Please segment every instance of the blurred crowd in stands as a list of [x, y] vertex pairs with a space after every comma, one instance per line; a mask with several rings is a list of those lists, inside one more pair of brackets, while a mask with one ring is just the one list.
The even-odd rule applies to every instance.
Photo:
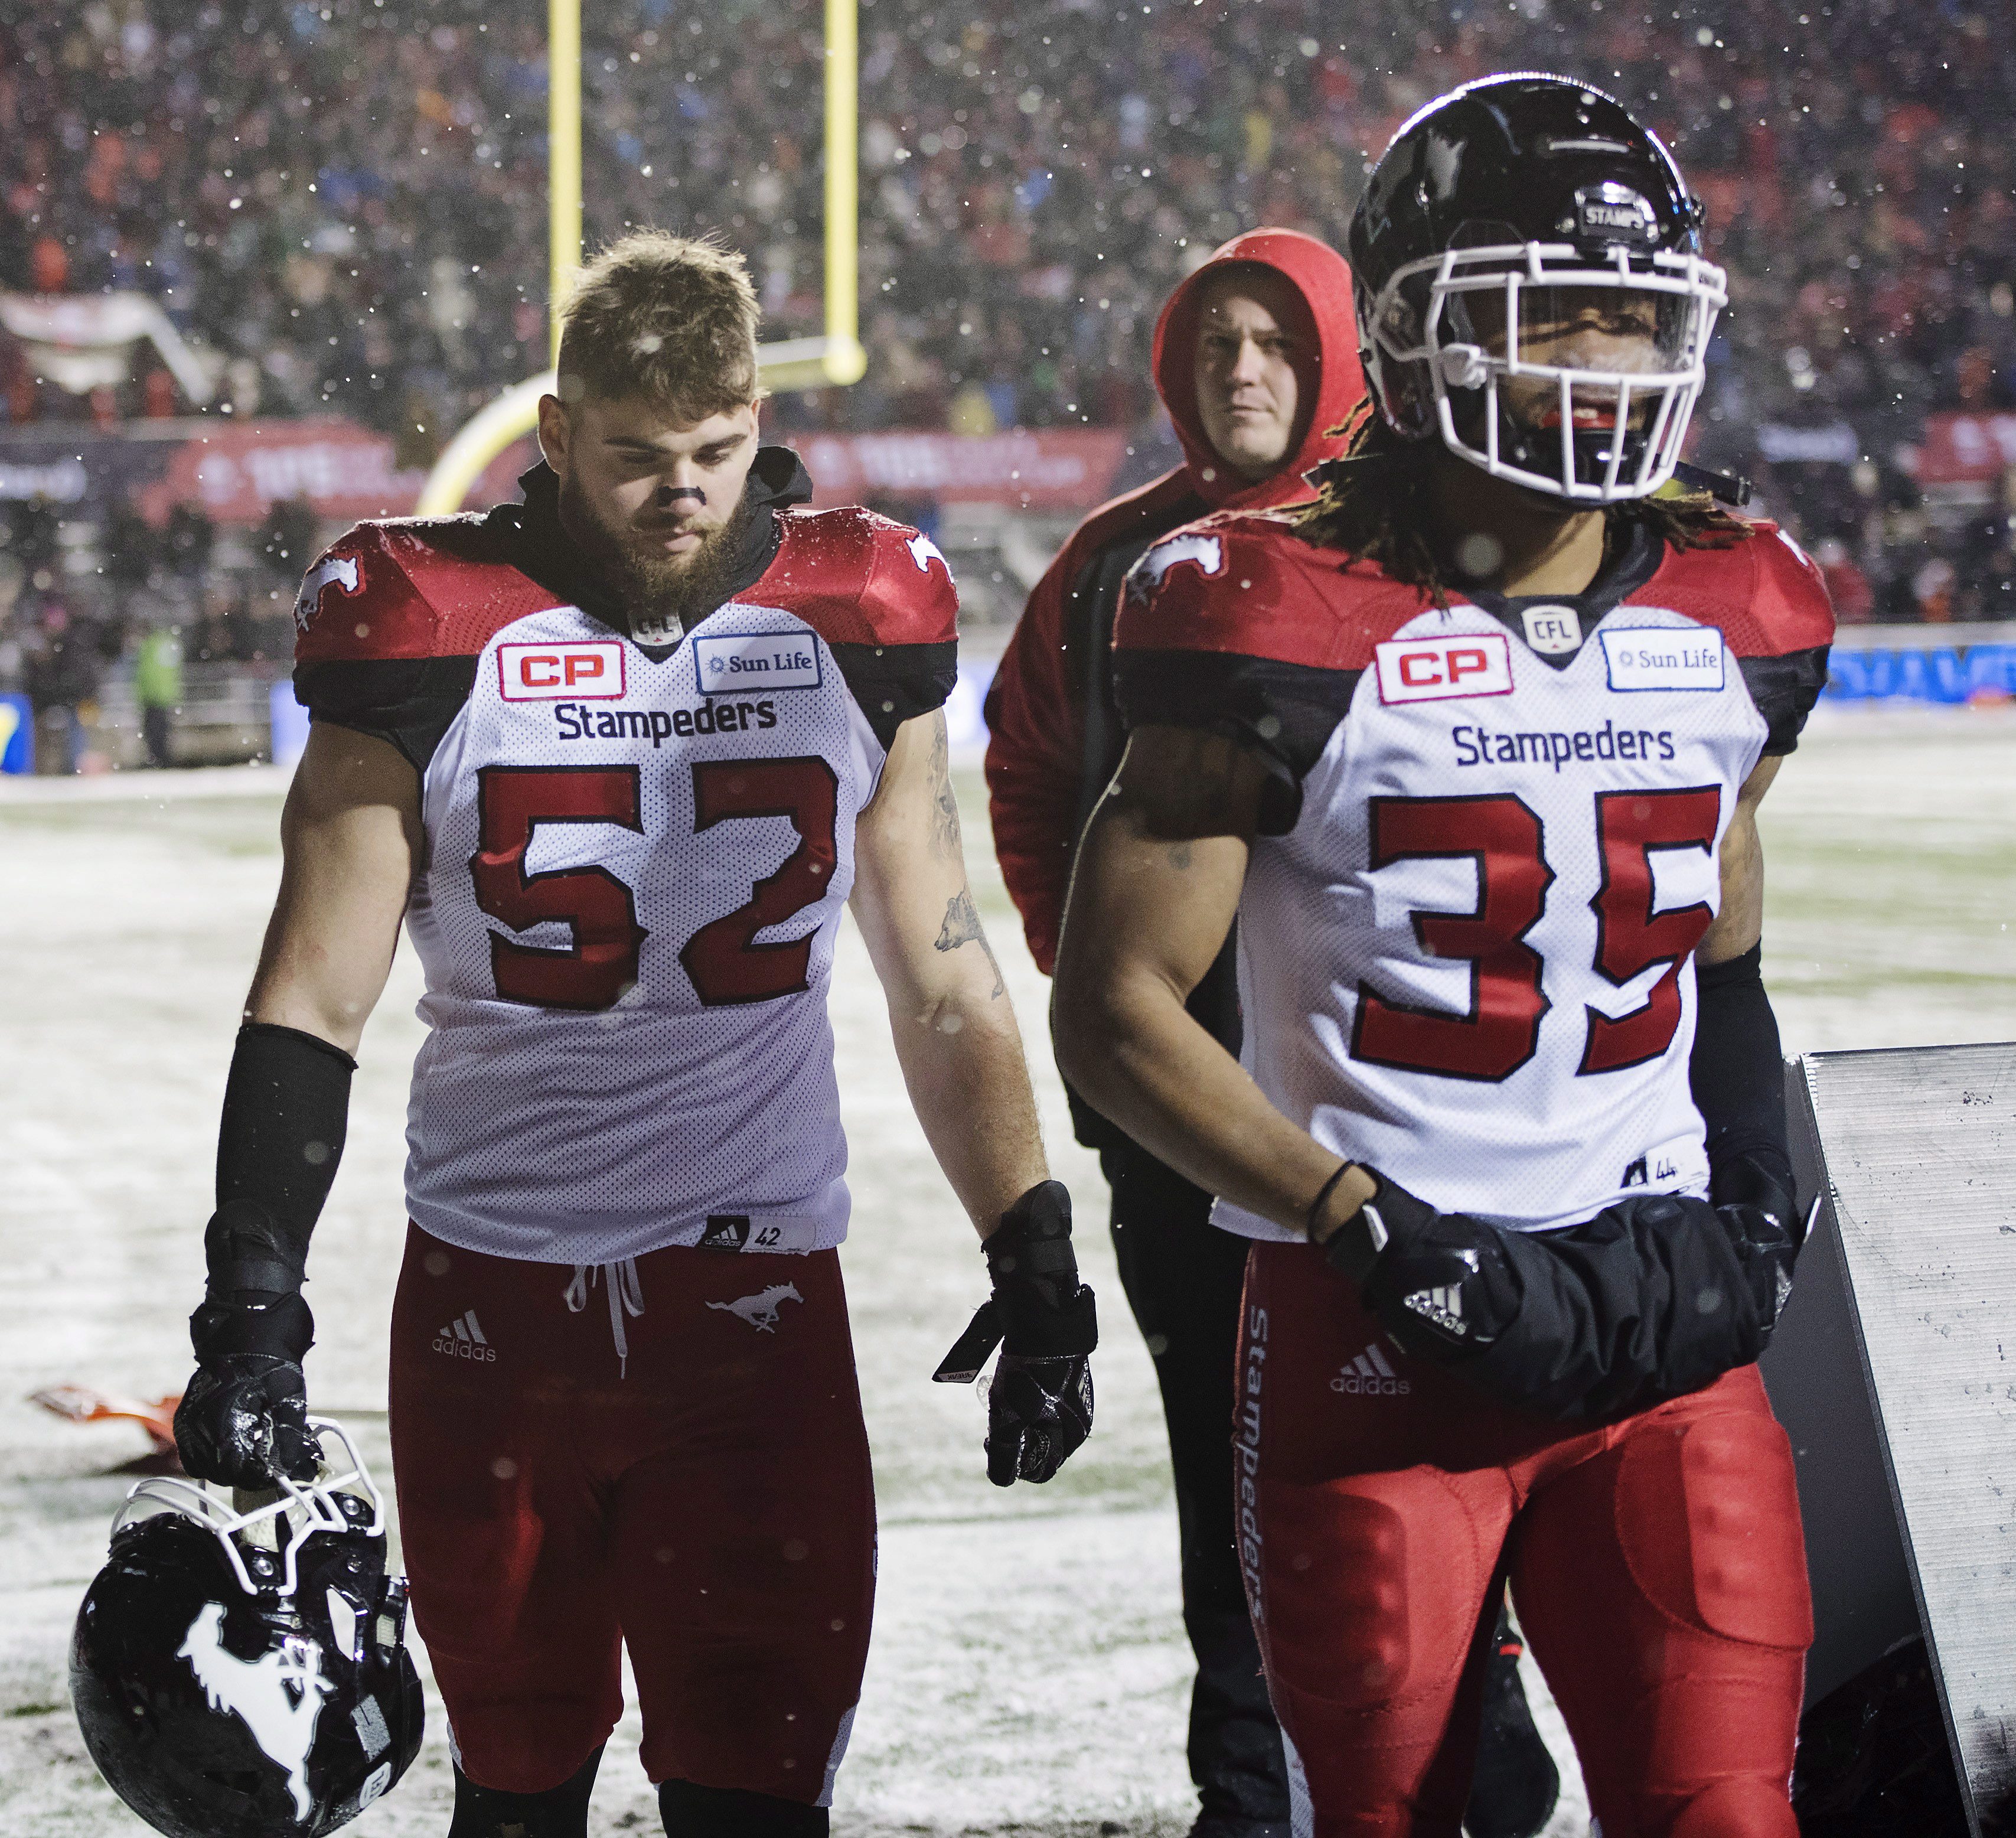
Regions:
[[[2016, 35], [1983, 0], [1042, 0], [981, 10], [931, 0], [860, 0], [861, 320], [870, 368], [857, 387], [779, 400], [776, 428], [1129, 425], [1150, 441], [1157, 420], [1146, 362], [1154, 317], [1172, 285], [1226, 236], [1268, 222], [1339, 240], [1369, 160], [1414, 106], [1457, 81], [1496, 70], [1539, 67], [1582, 75], [1614, 91], [1665, 133], [1708, 204], [1710, 247], [1731, 272], [1732, 303], [1712, 353], [1698, 456], [1758, 478], [1762, 499], [1823, 557], [1848, 618], [2001, 618], [2016, 598], [2008, 506], [1924, 503], [1909, 462], [1929, 410], [2016, 407], [2016, 159], [2006, 124], [2016, 84]], [[547, 351], [545, 7], [524, 0], [86, 0], [0, 13], [0, 290], [149, 293], [219, 366], [220, 402], [237, 416], [342, 413], [396, 438], [401, 464], [418, 464], [501, 386], [542, 368]], [[750, 254], [774, 338], [822, 329], [821, 11], [764, 0], [599, 0], [583, 8], [587, 229], [592, 242], [639, 222], [720, 231]], [[20, 350], [0, 338], [0, 415], [14, 422], [185, 413], [171, 378], [146, 365], [124, 390], [75, 398], [36, 380]], [[1763, 427], [1791, 431], [1779, 460], [1759, 452]]]
[[249, 671], [262, 678], [284, 675], [292, 662], [293, 604], [300, 576], [324, 535], [312, 507], [297, 499], [277, 502], [261, 528], [223, 536], [199, 506], [175, 505], [160, 529], [146, 524], [128, 504], [113, 503], [93, 529], [92, 546], [103, 564], [81, 576], [67, 566], [66, 520], [47, 503], [27, 499], [0, 505], [0, 695], [25, 695], [42, 735], [42, 770], [74, 770], [85, 751], [108, 677], [132, 690], [151, 764], [170, 763], [167, 713], [181, 702], [185, 663], [201, 679]]

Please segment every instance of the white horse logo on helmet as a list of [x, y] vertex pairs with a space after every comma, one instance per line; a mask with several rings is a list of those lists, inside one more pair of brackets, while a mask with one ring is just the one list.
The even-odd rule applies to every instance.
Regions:
[[323, 1699], [333, 1686], [322, 1674], [319, 1646], [314, 1641], [293, 1636], [254, 1662], [242, 1660], [225, 1649], [221, 1642], [222, 1606], [213, 1602], [198, 1612], [177, 1655], [187, 1660], [214, 1708], [233, 1712], [245, 1723], [265, 1754], [287, 1771], [298, 1820], [305, 1823], [315, 1810], [308, 1779], [307, 1763]]

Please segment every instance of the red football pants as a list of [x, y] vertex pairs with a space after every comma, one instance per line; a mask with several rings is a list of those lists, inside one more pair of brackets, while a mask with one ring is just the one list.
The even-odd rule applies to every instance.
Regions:
[[413, 1612], [447, 1706], [459, 1765], [480, 1786], [537, 1793], [565, 1781], [608, 1736], [622, 1710], [619, 1645], [627, 1642], [640, 1699], [646, 1775], [825, 1804], [859, 1694], [872, 1613], [875, 1534], [871, 1476], [837, 1253], [766, 1256], [670, 1248], [637, 1259], [630, 1312], [619, 1268], [584, 1272], [569, 1306], [571, 1267], [499, 1259], [453, 1248], [411, 1227], [394, 1311], [390, 1402], [395, 1481]]
[[1500, 1583], [1508, 1578], [1524, 1630], [1573, 1735], [1604, 1838], [1797, 1838], [1787, 1790], [1812, 1621], [1792, 1457], [1753, 1365], [1616, 1425], [1577, 1433], [1498, 1404], [1442, 1368], [1405, 1356], [1313, 1247], [1262, 1242], [1249, 1256], [1242, 1330], [1236, 1461], [1241, 1498], [1241, 1559], [1275, 1707], [1291, 1744], [1297, 1833], [1334, 1838], [1456, 1838], [1468, 1795], [1483, 1679]]

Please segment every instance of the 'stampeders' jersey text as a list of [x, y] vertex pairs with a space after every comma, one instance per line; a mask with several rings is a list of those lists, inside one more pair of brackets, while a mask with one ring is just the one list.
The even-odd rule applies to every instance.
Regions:
[[407, 917], [427, 984], [409, 1119], [408, 1204], [416, 1224], [453, 1245], [538, 1262], [604, 1262], [675, 1244], [773, 1252], [825, 1249], [844, 1237], [849, 1204], [826, 994], [841, 909], [853, 882], [855, 829], [901, 721], [941, 706], [955, 677], [956, 594], [942, 556], [914, 530], [855, 510], [774, 512], [779, 541], [768, 569], [672, 647], [643, 647], [541, 585], [525, 570], [523, 531], [491, 518], [362, 524], [339, 540], [309, 573], [301, 604], [297, 690], [315, 716], [385, 737], [420, 769], [427, 852]]
[[[1281, 519], [1245, 514], [1208, 520], [1165, 539], [1137, 564], [1116, 631], [1116, 686], [1128, 723], [1188, 726], [1233, 737], [1258, 751], [1271, 774], [1238, 910], [1244, 1065], [1281, 1112], [1339, 1155], [1371, 1165], [1438, 1206], [1524, 1230], [1575, 1223], [1633, 1191], [1706, 1193], [1708, 1168], [1687, 1072], [1696, 1017], [1693, 950], [1719, 906], [1719, 850], [1742, 785], [1764, 754], [1789, 752], [1823, 682], [1833, 619], [1816, 570], [1768, 524], [1721, 549], [1670, 550], [1644, 530], [1588, 596], [1557, 604], [1455, 598], [1445, 610], [1375, 568], [1305, 542]], [[1297, 1235], [1220, 1200], [1216, 1221], [1248, 1237], [1289, 1239]]]

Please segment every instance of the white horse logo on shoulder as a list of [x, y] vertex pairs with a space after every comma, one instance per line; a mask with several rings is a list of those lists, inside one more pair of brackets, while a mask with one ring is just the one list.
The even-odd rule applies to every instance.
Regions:
[[1215, 535], [1197, 533], [1180, 534], [1150, 549], [1131, 571], [1129, 581], [1129, 594], [1136, 600], [1145, 600], [1161, 582], [1170, 570], [1180, 563], [1190, 562], [1204, 575], [1211, 576], [1222, 573], [1225, 564], [1222, 540]]
[[322, 591], [332, 583], [340, 586], [345, 596], [355, 596], [361, 589], [361, 570], [358, 560], [352, 557], [333, 555], [325, 558], [308, 572], [295, 604], [294, 614], [297, 628], [304, 633], [318, 610]]

